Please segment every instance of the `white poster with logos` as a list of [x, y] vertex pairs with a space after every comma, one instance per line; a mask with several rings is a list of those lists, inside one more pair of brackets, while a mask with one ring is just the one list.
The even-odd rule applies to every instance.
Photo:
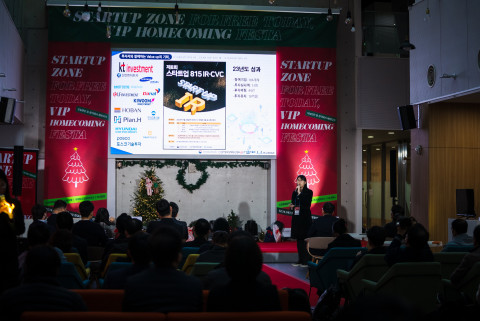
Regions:
[[110, 154], [159, 155], [170, 157], [191, 155], [197, 157], [259, 156], [270, 159], [276, 155], [276, 61], [275, 54], [174, 52], [140, 52], [122, 51], [112, 52], [111, 85], [111, 107]]

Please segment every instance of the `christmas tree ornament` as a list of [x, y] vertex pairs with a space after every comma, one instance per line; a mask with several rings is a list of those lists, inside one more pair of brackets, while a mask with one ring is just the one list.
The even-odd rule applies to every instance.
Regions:
[[86, 170], [83, 165], [77, 152], [78, 148], [74, 147], [74, 154], [72, 154], [65, 170], [65, 174], [62, 180], [66, 182], [75, 184], [75, 188], [77, 188], [77, 185], [89, 180], [88, 176], [86, 174]]
[[308, 185], [312, 186], [313, 185], [320, 182], [320, 180], [317, 176], [317, 173], [312, 163], [311, 159], [308, 155], [308, 150], [305, 150], [305, 155], [302, 159], [302, 161], [297, 172], [297, 176], [300, 175], [304, 175], [307, 179]]

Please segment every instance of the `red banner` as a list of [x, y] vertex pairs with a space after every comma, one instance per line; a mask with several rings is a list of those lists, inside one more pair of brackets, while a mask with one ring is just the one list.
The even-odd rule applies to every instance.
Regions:
[[58, 199], [64, 199], [69, 205], [69, 210], [77, 211], [79, 203], [85, 200], [94, 202], [95, 208], [106, 207], [107, 174], [108, 130], [109, 93], [110, 61], [111, 53], [109, 43], [55, 42], [50, 42], [48, 56], [47, 103], [45, 146], [45, 195], [44, 205], [51, 206]]
[[[17, 197], [21, 203], [24, 215], [28, 218], [31, 216], [31, 209], [36, 204], [37, 182], [38, 156], [38, 150], [27, 150], [23, 149], [23, 166], [22, 191], [22, 195]], [[13, 183], [13, 170], [14, 152], [13, 148], [0, 148], [0, 167], [6, 174], [9, 186], [11, 196], [13, 197], [12, 191]]]
[[313, 215], [321, 215], [321, 210], [323, 203], [329, 201], [336, 205], [337, 195], [337, 138], [336, 79], [336, 50], [323, 48], [301, 48], [283, 47], [277, 49], [277, 166], [277, 219], [285, 223], [286, 228], [291, 226], [291, 218], [281, 208], [287, 208], [290, 203], [292, 193], [296, 186], [296, 177], [301, 174], [306, 176], [309, 189], [313, 189], [313, 197], [311, 210]]

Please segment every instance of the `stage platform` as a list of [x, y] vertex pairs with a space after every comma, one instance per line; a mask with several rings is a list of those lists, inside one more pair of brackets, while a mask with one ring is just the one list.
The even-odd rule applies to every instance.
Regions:
[[264, 263], [292, 263], [297, 261], [298, 259], [296, 241], [286, 241], [288, 242], [272, 243], [263, 243], [259, 242], [258, 244], [261, 250], [263, 255], [263, 259]]

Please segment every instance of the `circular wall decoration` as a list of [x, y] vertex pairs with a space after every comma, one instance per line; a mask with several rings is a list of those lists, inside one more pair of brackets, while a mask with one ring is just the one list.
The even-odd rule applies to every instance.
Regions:
[[436, 73], [436, 69], [434, 65], [430, 65], [428, 66], [427, 75], [427, 82], [429, 86], [429, 87], [433, 87], [435, 85]]

